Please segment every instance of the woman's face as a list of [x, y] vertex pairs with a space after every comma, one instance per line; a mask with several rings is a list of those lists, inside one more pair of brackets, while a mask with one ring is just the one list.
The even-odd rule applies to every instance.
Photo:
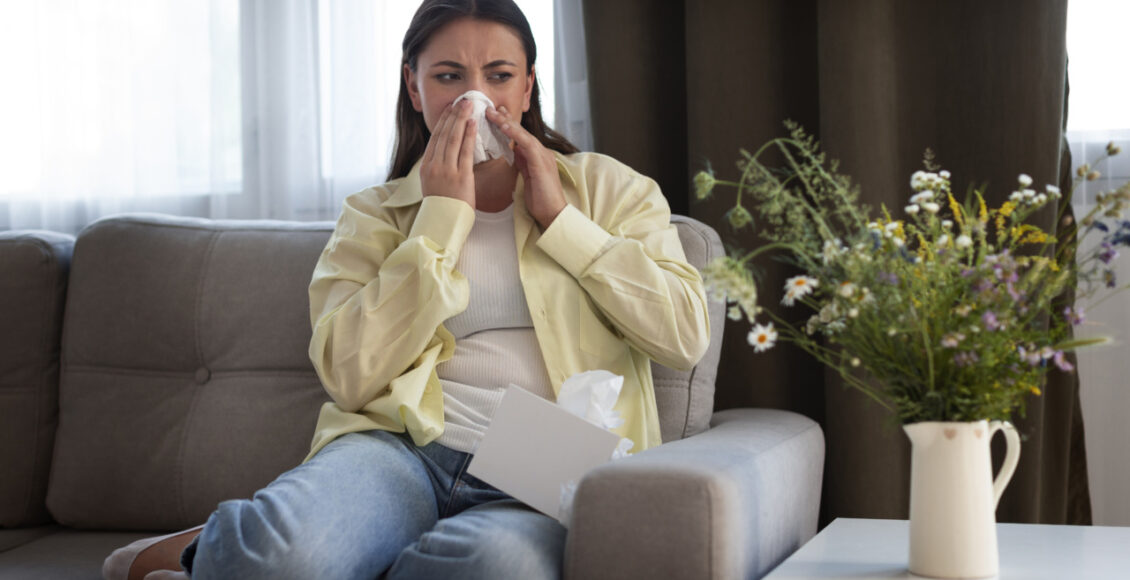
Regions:
[[529, 109], [534, 73], [526, 75], [527, 59], [519, 36], [509, 27], [493, 21], [462, 18], [442, 27], [434, 33], [418, 56], [415, 73], [405, 64], [404, 72], [407, 88], [415, 110], [423, 113], [426, 125], [432, 132], [443, 110], [459, 96], [469, 90], [478, 90], [487, 95], [497, 108], [505, 106], [511, 119], [520, 123], [522, 113]]

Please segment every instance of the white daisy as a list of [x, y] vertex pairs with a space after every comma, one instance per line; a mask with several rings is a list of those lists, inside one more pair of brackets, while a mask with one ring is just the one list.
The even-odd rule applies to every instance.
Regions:
[[747, 336], [747, 340], [756, 352], [763, 352], [773, 347], [778, 337], [778, 333], [775, 331], [772, 321], [766, 325], [757, 324], [752, 329]]
[[808, 276], [801, 275], [787, 279], [785, 286], [785, 296], [782, 300], [782, 303], [787, 306], [793, 306], [796, 300], [805, 296], [812, 292], [818, 284], [818, 280]]

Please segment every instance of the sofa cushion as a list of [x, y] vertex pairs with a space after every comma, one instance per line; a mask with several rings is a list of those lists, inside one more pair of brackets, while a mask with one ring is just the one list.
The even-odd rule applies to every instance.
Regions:
[[68, 579], [97, 580], [102, 578], [101, 570], [104, 559], [115, 549], [142, 538], [146, 534], [102, 532], [83, 532], [71, 530], [62, 530], [0, 553], [0, 569], [4, 580], [53, 580]]
[[[711, 336], [709, 348], [695, 368], [689, 371], [677, 371], [652, 362], [652, 368], [663, 442], [678, 440], [708, 430], [713, 410], [715, 382], [720, 355], [725, 319], [725, 303], [711, 300], [709, 310]], [[677, 227], [688, 262], [701, 270], [710, 261], [723, 255], [724, 250], [720, 238], [715, 230], [703, 223], [685, 216], [673, 215], [672, 222]]]
[[327, 399], [306, 354], [310, 335], [307, 288], [315, 263], [331, 232], [332, 224], [215, 221], [155, 216], [126, 216], [98, 221], [81, 232], [76, 243], [64, 331], [59, 426], [47, 504], [58, 522], [79, 528], [169, 530], [199, 524], [225, 499], [247, 496], [302, 460], [308, 449], [319, 406]]
[[47, 232], [0, 232], [0, 384], [0, 464], [4, 467], [0, 480], [0, 527], [30, 526], [50, 521], [44, 502], [57, 420], [59, 342], [73, 237]]

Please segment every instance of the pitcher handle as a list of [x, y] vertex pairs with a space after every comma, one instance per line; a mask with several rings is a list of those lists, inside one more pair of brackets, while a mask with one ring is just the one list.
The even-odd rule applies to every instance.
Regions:
[[1018, 433], [1012, 424], [1007, 421], [990, 421], [989, 426], [988, 437], [990, 441], [998, 430], [1003, 431], [1006, 439], [1006, 454], [1000, 470], [993, 483], [994, 509], [995, 509], [1005, 488], [1008, 484], [1015, 471], [1018, 462], [1020, 450], [1020, 443]]

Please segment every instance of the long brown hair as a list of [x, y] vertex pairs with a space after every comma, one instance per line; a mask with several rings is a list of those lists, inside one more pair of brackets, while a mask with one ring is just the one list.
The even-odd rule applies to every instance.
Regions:
[[[497, 22], [512, 28], [521, 40], [527, 59], [527, 75], [531, 74], [536, 58], [536, 46], [528, 21], [513, 0], [424, 0], [414, 16], [403, 40], [402, 64], [407, 65], [413, 71], [417, 70], [418, 57], [435, 31], [455, 20], [466, 17]], [[422, 114], [414, 110], [408, 91], [405, 78], [401, 73], [396, 119], [397, 135], [388, 179], [392, 180], [407, 175], [426, 148], [430, 135]], [[522, 115], [521, 125], [548, 148], [565, 154], [577, 152], [578, 148], [562, 135], [547, 126], [541, 114], [539, 86], [536, 81], [532, 89], [529, 110]]]

